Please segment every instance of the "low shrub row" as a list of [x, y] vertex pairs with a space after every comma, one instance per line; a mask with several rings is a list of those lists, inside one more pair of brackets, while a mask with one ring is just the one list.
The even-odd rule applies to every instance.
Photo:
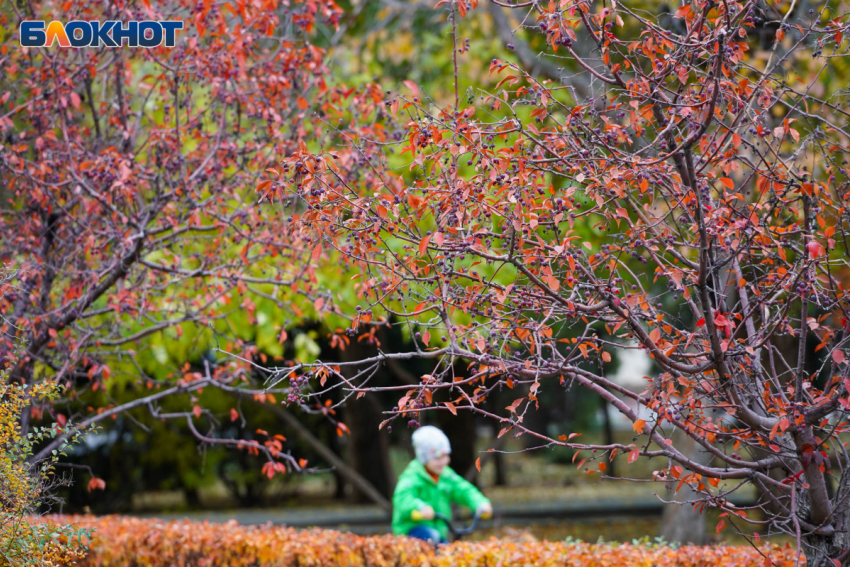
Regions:
[[421, 541], [387, 535], [366, 537], [320, 529], [307, 530], [270, 526], [243, 526], [233, 522], [222, 524], [154, 520], [120, 516], [54, 516], [51, 521], [95, 529], [89, 553], [79, 566], [85, 567], [461, 567], [764, 567], [771, 564], [780, 567], [792, 567], [796, 553], [789, 547], [766, 546], [759, 548], [722, 546], [677, 548], [624, 544], [619, 545], [552, 542], [515, 543], [494, 538], [483, 542], [457, 542], [435, 551]]

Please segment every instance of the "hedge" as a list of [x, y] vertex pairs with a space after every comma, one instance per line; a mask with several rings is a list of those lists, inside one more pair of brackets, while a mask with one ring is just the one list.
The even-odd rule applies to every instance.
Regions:
[[302, 530], [273, 526], [242, 526], [233, 521], [221, 524], [134, 518], [123, 516], [53, 516], [50, 521], [95, 529], [89, 553], [79, 567], [467, 567], [765, 567], [772, 564], [777, 567], [792, 567], [797, 553], [791, 547], [765, 546], [760, 548], [728, 546], [686, 547], [676, 548], [626, 544], [599, 544], [552, 542], [547, 541], [518, 543], [493, 538], [482, 542], [455, 542], [436, 551], [422, 541], [387, 535], [366, 537], [322, 529]]

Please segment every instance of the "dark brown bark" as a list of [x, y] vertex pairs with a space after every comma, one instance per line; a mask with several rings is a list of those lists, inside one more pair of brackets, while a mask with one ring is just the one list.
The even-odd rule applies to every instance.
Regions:
[[[350, 463], [353, 469], [387, 498], [391, 497], [394, 486], [392, 479], [389, 461], [389, 444], [386, 433], [378, 430], [382, 415], [380, 406], [373, 396], [365, 396], [361, 399], [348, 402], [344, 410], [345, 421], [351, 432], [348, 441]], [[359, 502], [371, 502], [369, 496], [359, 487], [354, 485], [354, 501]]]
[[498, 452], [493, 455], [496, 474], [495, 475], [495, 486], [507, 486], [509, 481], [504, 458], [502, 453]]
[[[602, 413], [603, 423], [603, 429], [605, 444], [612, 445], [615, 443], [612, 424], [607, 401], [604, 398], [600, 397], [600, 408]], [[616, 469], [615, 460], [612, 458], [608, 464], [608, 469], [607, 474], [610, 476], [616, 476]]]
[[346, 480], [354, 487], [355, 491], [368, 501], [379, 505], [387, 511], [391, 511], [391, 505], [385, 494], [354, 468], [349, 466], [326, 445], [313, 435], [307, 427], [300, 422], [296, 416], [283, 408], [275, 406], [267, 406], [274, 414], [295, 431], [297, 435], [310, 445], [312, 449], [316, 451], [322, 459], [332, 466], [338, 475]]
[[475, 430], [474, 413], [467, 411], [459, 411], [456, 417], [448, 412], [441, 412], [437, 426], [443, 430], [449, 439], [452, 448], [451, 461], [451, 466], [458, 474], [465, 476], [473, 466], [477, 456], [475, 452]]
[[[355, 471], [379, 491], [386, 499], [391, 497], [394, 487], [389, 458], [389, 441], [386, 429], [378, 429], [383, 418], [382, 409], [375, 396], [367, 395], [358, 399], [352, 398], [347, 401], [343, 410], [343, 418], [350, 431], [347, 441], [350, 465]], [[362, 342], [352, 341], [341, 354], [344, 361], [359, 360], [376, 354], [375, 347]], [[354, 485], [354, 502], [370, 502], [373, 500], [360, 488]]]

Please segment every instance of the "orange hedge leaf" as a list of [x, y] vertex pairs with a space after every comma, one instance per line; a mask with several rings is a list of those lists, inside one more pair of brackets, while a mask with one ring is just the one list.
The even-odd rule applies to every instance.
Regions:
[[387, 535], [366, 537], [322, 529], [303, 530], [274, 526], [242, 526], [233, 521], [222, 524], [144, 519], [122, 516], [52, 516], [51, 521], [95, 529], [88, 556], [80, 563], [80, 567], [396, 567], [481, 567], [498, 565], [506, 567], [765, 567], [767, 556], [775, 567], [792, 567], [796, 553], [791, 547], [765, 546], [761, 548], [722, 546], [672, 548], [626, 544], [617, 545], [580, 543], [542, 542], [515, 543], [494, 538], [481, 542], [457, 542], [437, 550], [418, 540]]

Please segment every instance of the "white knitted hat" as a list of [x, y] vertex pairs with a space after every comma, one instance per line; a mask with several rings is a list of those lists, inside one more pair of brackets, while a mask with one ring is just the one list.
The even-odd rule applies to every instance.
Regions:
[[412, 442], [417, 460], [424, 464], [435, 458], [451, 453], [450, 442], [444, 433], [436, 427], [432, 426], [423, 426], [416, 430], [412, 436]]

